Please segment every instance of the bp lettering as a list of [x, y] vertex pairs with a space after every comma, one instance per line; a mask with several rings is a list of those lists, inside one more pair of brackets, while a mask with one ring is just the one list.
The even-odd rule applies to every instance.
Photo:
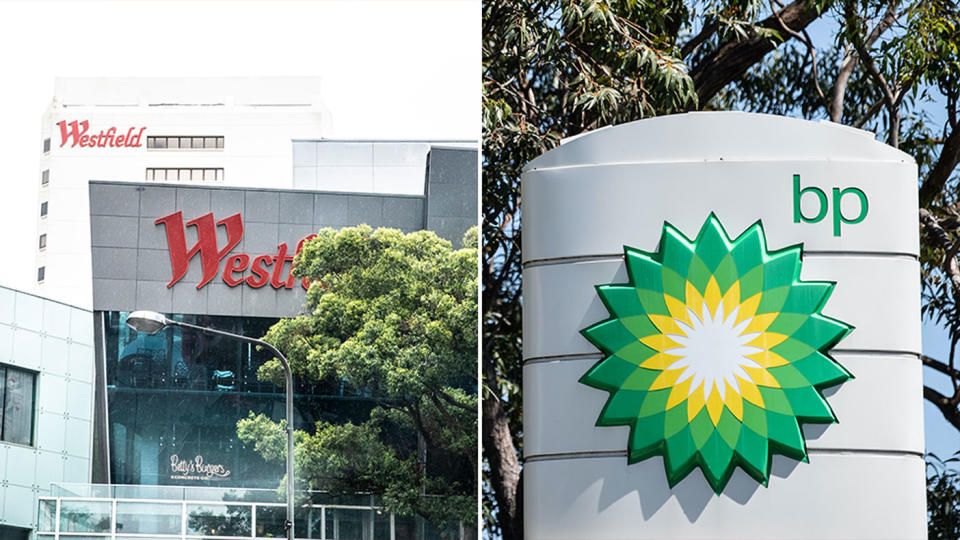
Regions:
[[[172, 277], [167, 287], [172, 287], [185, 276], [193, 259], [199, 254], [202, 273], [202, 277], [196, 288], [201, 289], [219, 274], [223, 282], [232, 288], [244, 284], [253, 288], [260, 288], [269, 283], [274, 289], [293, 289], [296, 280], [292, 272], [292, 264], [295, 254], [300, 252], [304, 242], [317, 235], [310, 235], [300, 240], [293, 255], [288, 255], [287, 243], [279, 243], [276, 254], [264, 254], [252, 258], [247, 254], [229, 254], [243, 238], [243, 222], [240, 214], [235, 214], [218, 221], [209, 213], [184, 223], [182, 213], [178, 211], [155, 221], [156, 225], [165, 226], [172, 272]], [[188, 248], [186, 242], [186, 227], [195, 227], [198, 242]], [[223, 227], [226, 237], [226, 243], [222, 248], [218, 245], [217, 234], [219, 227]], [[300, 281], [304, 289], [309, 288], [309, 281], [305, 278]], [[245, 277], [241, 274], [249, 269], [251, 274]], [[226, 257], [226, 261], [220, 274], [221, 263]]]
[[[800, 174], [793, 177], [793, 217], [794, 223], [818, 223], [826, 217], [832, 205], [833, 235], [837, 237], [841, 236], [841, 224], [852, 225], [862, 222], [867, 216], [869, 209], [868, 197], [861, 189], [854, 187], [841, 188], [833, 186], [829, 202], [826, 192], [818, 187], [812, 186], [801, 188]], [[843, 214], [842, 203], [845, 196], [853, 196], [857, 201], [859, 209], [854, 217]], [[801, 207], [801, 203], [805, 195], [815, 196], [817, 207], [816, 213], [811, 216], [805, 215]]]

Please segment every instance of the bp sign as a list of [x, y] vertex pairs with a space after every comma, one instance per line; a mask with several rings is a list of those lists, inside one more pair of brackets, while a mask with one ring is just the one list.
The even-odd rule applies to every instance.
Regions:
[[524, 175], [524, 308], [525, 524], [529, 538], [924, 538], [925, 526], [916, 208], [916, 166], [910, 158], [860, 132], [839, 126], [744, 113], [697, 113], [641, 121], [580, 136], [529, 164]]
[[808, 459], [799, 423], [831, 423], [837, 420], [820, 390], [849, 380], [850, 374], [826, 354], [852, 327], [819, 313], [835, 284], [828, 282], [802, 282], [800, 278], [802, 248], [798, 245], [771, 252], [766, 248], [762, 225], [759, 221], [732, 241], [712, 213], [693, 242], [671, 226], [665, 224], [657, 253], [648, 253], [627, 247], [624, 254], [629, 283], [597, 286], [597, 291], [612, 318], [583, 330], [584, 335], [606, 355], [581, 378], [582, 383], [611, 392], [597, 425], [629, 425], [628, 461], [632, 463], [657, 454], [663, 456], [669, 485], [674, 485], [698, 465], [714, 491], [721, 493], [737, 465], [759, 482], [768, 483], [772, 452], [800, 460]]

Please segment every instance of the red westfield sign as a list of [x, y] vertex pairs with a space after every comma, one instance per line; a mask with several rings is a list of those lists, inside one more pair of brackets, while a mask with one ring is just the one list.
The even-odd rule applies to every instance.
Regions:
[[[275, 255], [266, 254], [257, 256], [251, 259], [250, 255], [243, 253], [228, 255], [239, 243], [243, 236], [243, 223], [241, 215], [237, 213], [217, 221], [210, 212], [184, 224], [181, 211], [155, 220], [156, 225], [164, 224], [167, 238], [173, 276], [167, 287], [171, 287], [184, 277], [193, 258], [199, 253], [203, 277], [196, 288], [200, 289], [219, 275], [228, 286], [233, 287], [243, 284], [259, 289], [268, 283], [275, 289], [293, 289], [296, 279], [292, 273], [292, 262], [295, 254], [300, 252], [304, 242], [316, 236], [312, 234], [300, 240], [293, 254], [288, 255], [289, 249], [286, 243], [279, 244]], [[186, 227], [195, 226], [198, 240], [195, 245], [187, 249], [185, 237]], [[226, 245], [221, 248], [217, 241], [217, 227], [224, 227], [226, 234]], [[309, 281], [305, 277], [300, 284], [306, 290], [309, 286]], [[226, 261], [221, 275], [221, 262], [226, 256]], [[249, 269], [251, 274], [245, 277], [241, 274]]]
[[60, 127], [61, 141], [61, 147], [65, 146], [69, 139], [71, 147], [142, 147], [142, 135], [147, 127], [136, 128], [131, 126], [125, 133], [118, 133], [118, 127], [110, 127], [97, 133], [89, 133], [89, 120], [68, 122], [62, 120], [56, 124]]

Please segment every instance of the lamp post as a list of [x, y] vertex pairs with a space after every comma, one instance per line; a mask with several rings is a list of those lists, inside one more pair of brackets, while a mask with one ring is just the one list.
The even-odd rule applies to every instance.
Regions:
[[151, 311], [135, 311], [127, 317], [126, 324], [135, 331], [152, 335], [169, 326], [176, 326], [195, 330], [213, 335], [227, 337], [264, 347], [280, 360], [285, 372], [286, 425], [287, 437], [286, 466], [287, 485], [286, 494], [287, 511], [286, 526], [288, 540], [294, 540], [294, 492], [293, 423], [293, 395], [292, 372], [288, 362], [284, 355], [272, 345], [262, 340], [173, 320], [167, 318], [162, 314]]

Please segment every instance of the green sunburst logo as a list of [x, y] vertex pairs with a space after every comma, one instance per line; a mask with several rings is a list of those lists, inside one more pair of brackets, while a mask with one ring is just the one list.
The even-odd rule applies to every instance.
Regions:
[[821, 391], [853, 377], [826, 353], [852, 330], [852, 326], [820, 314], [835, 283], [800, 281], [802, 245], [768, 252], [761, 222], [757, 222], [732, 241], [712, 213], [693, 242], [665, 222], [657, 252], [649, 253], [624, 246], [629, 283], [600, 285], [595, 288], [612, 317], [581, 331], [606, 356], [581, 377], [580, 382], [611, 393], [597, 421], [598, 426], [629, 425], [628, 462], [633, 463], [661, 454], [671, 488], [699, 465], [715, 493], [720, 495], [737, 465], [766, 486], [773, 453], [807, 462], [807, 453], [800, 423], [832, 423], [838, 421]]

